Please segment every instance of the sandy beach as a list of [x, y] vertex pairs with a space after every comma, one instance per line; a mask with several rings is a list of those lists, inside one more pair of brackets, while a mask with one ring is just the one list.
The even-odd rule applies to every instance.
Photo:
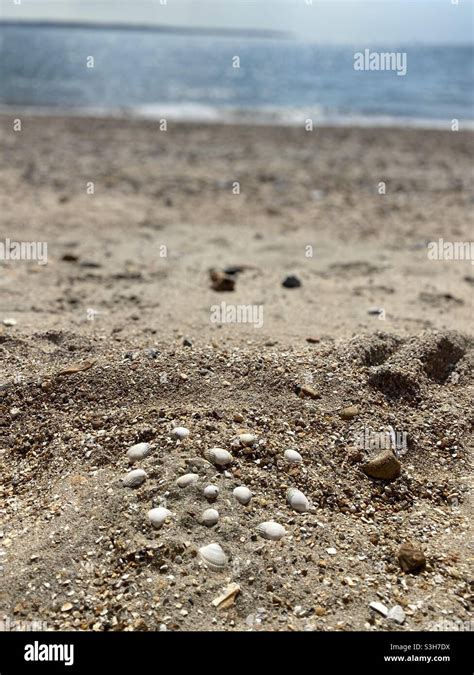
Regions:
[[[432, 260], [428, 255], [429, 242], [471, 242], [473, 133], [415, 129], [263, 127], [168, 123], [166, 132], [154, 121], [21, 116], [21, 131], [11, 116], [0, 116], [1, 240], [47, 242], [48, 262], [0, 260], [0, 479], [2, 504], [0, 610], [19, 621], [40, 620], [56, 630], [436, 630], [469, 621], [469, 462], [472, 446], [473, 300], [474, 268], [470, 260]], [[356, 441], [365, 432], [399, 431], [407, 441], [397, 452], [401, 475], [383, 480], [363, 471], [375, 452]], [[398, 559], [399, 546], [409, 541], [424, 551], [426, 566], [415, 575], [403, 570]], [[218, 542], [228, 559], [220, 572], [208, 569], [198, 549]], [[233, 292], [212, 289], [209, 269], [230, 269]], [[146, 512], [163, 504], [174, 514], [158, 531], [151, 528]], [[279, 542], [263, 538], [257, 527], [265, 521], [278, 521], [287, 532]], [[218, 469], [204, 453], [215, 446], [232, 452], [232, 464]], [[151, 453], [131, 467], [125, 451], [135, 443], [150, 443]], [[120, 485], [129, 468], [144, 468], [148, 478], [135, 489]], [[297, 513], [286, 500], [289, 487], [303, 491], [311, 506]], [[369, 607], [374, 602], [404, 610], [400, 623]], [[254, 493], [249, 505], [240, 504], [232, 494], [242, 484]], [[232, 582], [240, 589], [223, 608], [215, 601]], [[201, 513], [210, 507], [219, 511], [219, 523], [206, 528]], [[208, 503], [202, 491], [210, 483], [220, 488], [216, 503]], [[198, 475], [197, 481], [182, 489], [175, 481], [186, 472]], [[285, 449], [298, 450], [303, 461], [294, 465], [283, 458]], [[183, 441], [171, 437], [172, 428], [183, 426], [191, 432]], [[281, 285], [288, 275], [302, 284], [290, 289]], [[238, 438], [245, 432], [255, 437], [248, 446]]]

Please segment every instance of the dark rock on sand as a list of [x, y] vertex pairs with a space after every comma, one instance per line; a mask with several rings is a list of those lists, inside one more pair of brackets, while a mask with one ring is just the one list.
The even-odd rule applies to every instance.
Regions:
[[293, 275], [289, 275], [283, 280], [282, 285], [283, 287], [288, 288], [295, 288], [299, 287], [303, 284], [302, 283], [299, 278]]
[[210, 270], [211, 286], [213, 290], [220, 292], [227, 292], [234, 291], [235, 285], [235, 275], [229, 275], [224, 272], [212, 269], [214, 270]]

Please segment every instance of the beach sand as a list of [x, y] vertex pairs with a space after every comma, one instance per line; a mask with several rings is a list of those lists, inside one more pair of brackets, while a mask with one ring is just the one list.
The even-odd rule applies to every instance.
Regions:
[[[472, 133], [371, 128], [317, 128], [312, 132], [294, 128], [169, 124], [165, 132], [153, 121], [21, 116], [22, 131], [14, 131], [13, 117], [0, 117], [1, 240], [48, 242], [48, 265], [27, 261], [0, 261], [0, 454], [3, 510], [0, 611], [14, 620], [44, 620], [51, 629], [142, 630], [433, 630], [444, 621], [468, 621], [468, 526], [469, 449], [472, 442], [472, 299], [474, 268], [469, 260], [430, 260], [428, 243], [472, 241]], [[369, 479], [361, 469], [375, 451], [357, 445], [360, 432], [390, 429], [406, 434], [407, 442], [400, 452], [401, 476], [392, 481]], [[119, 485], [127, 469], [126, 448], [140, 441], [150, 442], [154, 451], [139, 464], [149, 476], [136, 490]], [[420, 575], [404, 574], [397, 560], [397, 550], [404, 541], [418, 541], [428, 561]], [[201, 489], [210, 482], [219, 486], [219, 525], [207, 529], [199, 519], [207, 504]], [[230, 560], [222, 572], [206, 570], [196, 551], [212, 541], [220, 544]], [[209, 269], [241, 266], [233, 293], [211, 289]], [[203, 459], [203, 451], [215, 446], [232, 450], [234, 461], [224, 474]], [[250, 305], [258, 322], [215, 322], [224, 302], [224, 311]], [[160, 530], [151, 530], [146, 511], [165, 502], [175, 517]], [[289, 487], [300, 488], [312, 503], [310, 511], [300, 515], [290, 508], [284, 495]], [[269, 519], [281, 523], [288, 532], [279, 543], [260, 538], [256, 526]], [[399, 625], [368, 608], [375, 601], [405, 609], [405, 622]], [[241, 587], [231, 607], [218, 609], [211, 603], [231, 581]], [[248, 507], [235, 502], [231, 490], [242, 483], [255, 493]], [[181, 490], [176, 477], [191, 470], [199, 475], [199, 483]], [[257, 445], [245, 449], [232, 439], [246, 430], [257, 437]], [[282, 457], [287, 447], [300, 451], [303, 465], [289, 465]], [[190, 436], [181, 443], [169, 437], [173, 426], [189, 427]], [[286, 275], [297, 275], [302, 286], [283, 288]], [[61, 375], [73, 365], [86, 363], [89, 369]], [[315, 397], [297, 395], [306, 383]], [[340, 413], [348, 405], [358, 408], [351, 417]]]

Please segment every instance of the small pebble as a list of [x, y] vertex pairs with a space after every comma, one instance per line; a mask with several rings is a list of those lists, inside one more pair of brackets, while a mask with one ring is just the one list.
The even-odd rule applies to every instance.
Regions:
[[357, 405], [354, 405], [346, 407], [339, 411], [339, 414], [342, 419], [347, 420], [351, 419], [359, 415], [360, 414], [360, 410], [358, 406]]
[[295, 392], [300, 398], [321, 399], [321, 394], [311, 386], [305, 384], [303, 385], [295, 385]]
[[218, 270], [210, 270], [211, 286], [213, 290], [220, 292], [229, 292], [234, 291], [236, 281], [234, 276]]
[[391, 450], [385, 450], [379, 453], [365, 464], [362, 469], [367, 476], [377, 479], [390, 480], [396, 479], [401, 474], [401, 465], [397, 458], [394, 455]]
[[386, 606], [379, 602], [371, 602], [369, 606], [370, 608], [385, 617], [387, 617], [387, 616], [389, 612], [388, 608]]
[[300, 280], [297, 276], [293, 275], [289, 275], [283, 280], [282, 285], [283, 287], [288, 288], [296, 288], [301, 286], [302, 284]]
[[399, 624], [403, 624], [405, 621], [405, 613], [403, 609], [400, 605], [396, 605], [392, 607], [388, 613], [387, 617], [389, 620], [394, 621]]
[[423, 570], [426, 565], [426, 558], [421, 548], [417, 543], [409, 542], [405, 542], [400, 547], [398, 554], [398, 561], [403, 571], [407, 573], [417, 573]]

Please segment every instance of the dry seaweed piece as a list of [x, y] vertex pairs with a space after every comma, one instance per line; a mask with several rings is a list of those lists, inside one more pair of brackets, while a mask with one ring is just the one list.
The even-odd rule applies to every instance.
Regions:
[[81, 372], [89, 370], [95, 364], [95, 360], [87, 360], [81, 363], [76, 363], [69, 366], [65, 369], [57, 373], [58, 376], [72, 375]]

